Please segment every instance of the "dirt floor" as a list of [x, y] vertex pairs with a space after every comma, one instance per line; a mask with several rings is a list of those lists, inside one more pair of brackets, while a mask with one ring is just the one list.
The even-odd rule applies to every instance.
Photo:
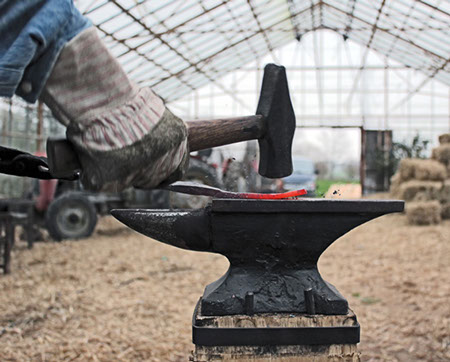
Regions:
[[357, 199], [361, 198], [362, 194], [361, 184], [332, 184], [328, 190], [325, 196], [326, 198], [339, 199]]
[[[111, 218], [103, 218], [93, 238], [84, 240], [59, 243], [36, 243], [33, 250], [27, 250], [24, 242], [19, 242], [12, 256], [12, 275], [0, 276], [0, 361], [187, 361], [191, 350], [191, 318], [193, 309], [205, 285], [215, 280], [225, 272], [228, 264], [225, 258], [217, 255], [185, 251], [161, 244], [131, 231]], [[361, 342], [359, 346], [363, 361], [450, 361], [450, 220], [438, 226], [409, 226], [404, 215], [388, 215], [368, 223], [352, 231], [333, 244], [322, 256], [319, 265], [323, 277], [336, 286], [347, 299], [357, 315], [361, 325]]]

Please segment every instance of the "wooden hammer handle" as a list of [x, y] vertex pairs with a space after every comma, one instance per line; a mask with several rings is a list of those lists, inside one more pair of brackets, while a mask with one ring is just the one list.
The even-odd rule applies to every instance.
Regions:
[[259, 138], [263, 136], [265, 131], [265, 123], [262, 115], [253, 115], [251, 116], [221, 119], [190, 121], [186, 122], [188, 129], [188, 142], [190, 151], [196, 151], [215, 147], [235, 143]]
[[[263, 136], [265, 131], [265, 124], [263, 116], [257, 115], [225, 119], [190, 121], [186, 122], [188, 127], [188, 141], [190, 151], [196, 151], [228, 144], [259, 138]], [[50, 170], [54, 178], [69, 179], [73, 180], [78, 170], [82, 169], [77, 154], [73, 148], [72, 144], [66, 139], [49, 139], [47, 142], [47, 151]]]

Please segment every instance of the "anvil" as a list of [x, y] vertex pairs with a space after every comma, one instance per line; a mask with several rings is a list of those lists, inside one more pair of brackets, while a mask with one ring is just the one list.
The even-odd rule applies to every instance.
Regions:
[[201, 299], [201, 314], [207, 316], [217, 316], [241, 314], [275, 313], [344, 314], [348, 313], [348, 303], [335, 287], [322, 279], [317, 267], [318, 258], [335, 240], [361, 224], [385, 214], [403, 211], [404, 201], [368, 200], [304, 199], [290, 200], [261, 200], [213, 199], [210, 205], [203, 209], [195, 210], [113, 210], [112, 215], [133, 229], [154, 239], [184, 249], [217, 253], [226, 256], [230, 263], [229, 269], [221, 278], [207, 286]]

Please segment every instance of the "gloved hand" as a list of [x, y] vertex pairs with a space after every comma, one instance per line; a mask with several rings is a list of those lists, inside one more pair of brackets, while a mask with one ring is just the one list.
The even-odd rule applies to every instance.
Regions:
[[175, 116], [164, 106], [163, 101], [148, 88], [140, 88], [130, 80], [98, 36], [95, 28], [91, 27], [82, 32], [65, 45], [41, 95], [42, 99], [51, 110], [55, 117], [67, 127], [66, 137], [75, 145], [83, 170], [81, 181], [86, 188], [98, 191], [118, 191], [130, 186], [142, 188], [153, 188], [162, 183], [169, 183], [181, 178], [188, 166], [189, 154], [187, 143], [187, 129], [183, 121]]

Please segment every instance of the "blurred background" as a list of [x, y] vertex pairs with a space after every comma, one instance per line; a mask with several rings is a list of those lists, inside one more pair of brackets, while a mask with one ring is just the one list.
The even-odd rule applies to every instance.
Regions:
[[[395, 215], [380, 219], [362, 231], [351, 232], [322, 262], [325, 276], [344, 293], [365, 326], [362, 349], [370, 361], [450, 360], [448, 324], [449, 271], [450, 209], [450, 3], [446, 0], [164, 0], [75, 0], [76, 6], [94, 23], [104, 41], [132, 79], [142, 86], [149, 86], [164, 99], [169, 109], [184, 120], [195, 120], [253, 115], [258, 103], [264, 67], [268, 62], [285, 65], [297, 124], [293, 147], [294, 175], [273, 181], [258, 175], [258, 145], [252, 141], [194, 153], [186, 179], [233, 191], [278, 192], [307, 188], [308, 197], [349, 198], [398, 198], [406, 200], [410, 215]], [[7, 210], [25, 215], [15, 236], [28, 242], [81, 239], [78, 243], [42, 243], [31, 251], [16, 245], [12, 253], [12, 277], [0, 281], [7, 292], [0, 295], [0, 357], [4, 360], [114, 360], [184, 361], [190, 347], [189, 320], [194, 303], [211, 277], [205, 270], [218, 277], [226, 270], [226, 261], [170, 249], [137, 235], [104, 216], [114, 207], [177, 208], [205, 207], [209, 199], [159, 191], [127, 190], [118, 194], [87, 193], [78, 182], [43, 181], [0, 175], [0, 195]], [[64, 135], [65, 130], [42, 103], [28, 104], [17, 98], [0, 100], [0, 144], [44, 156], [47, 137]], [[173, 293], [189, 297], [174, 306]], [[13, 296], [21, 292], [20, 302]]]

